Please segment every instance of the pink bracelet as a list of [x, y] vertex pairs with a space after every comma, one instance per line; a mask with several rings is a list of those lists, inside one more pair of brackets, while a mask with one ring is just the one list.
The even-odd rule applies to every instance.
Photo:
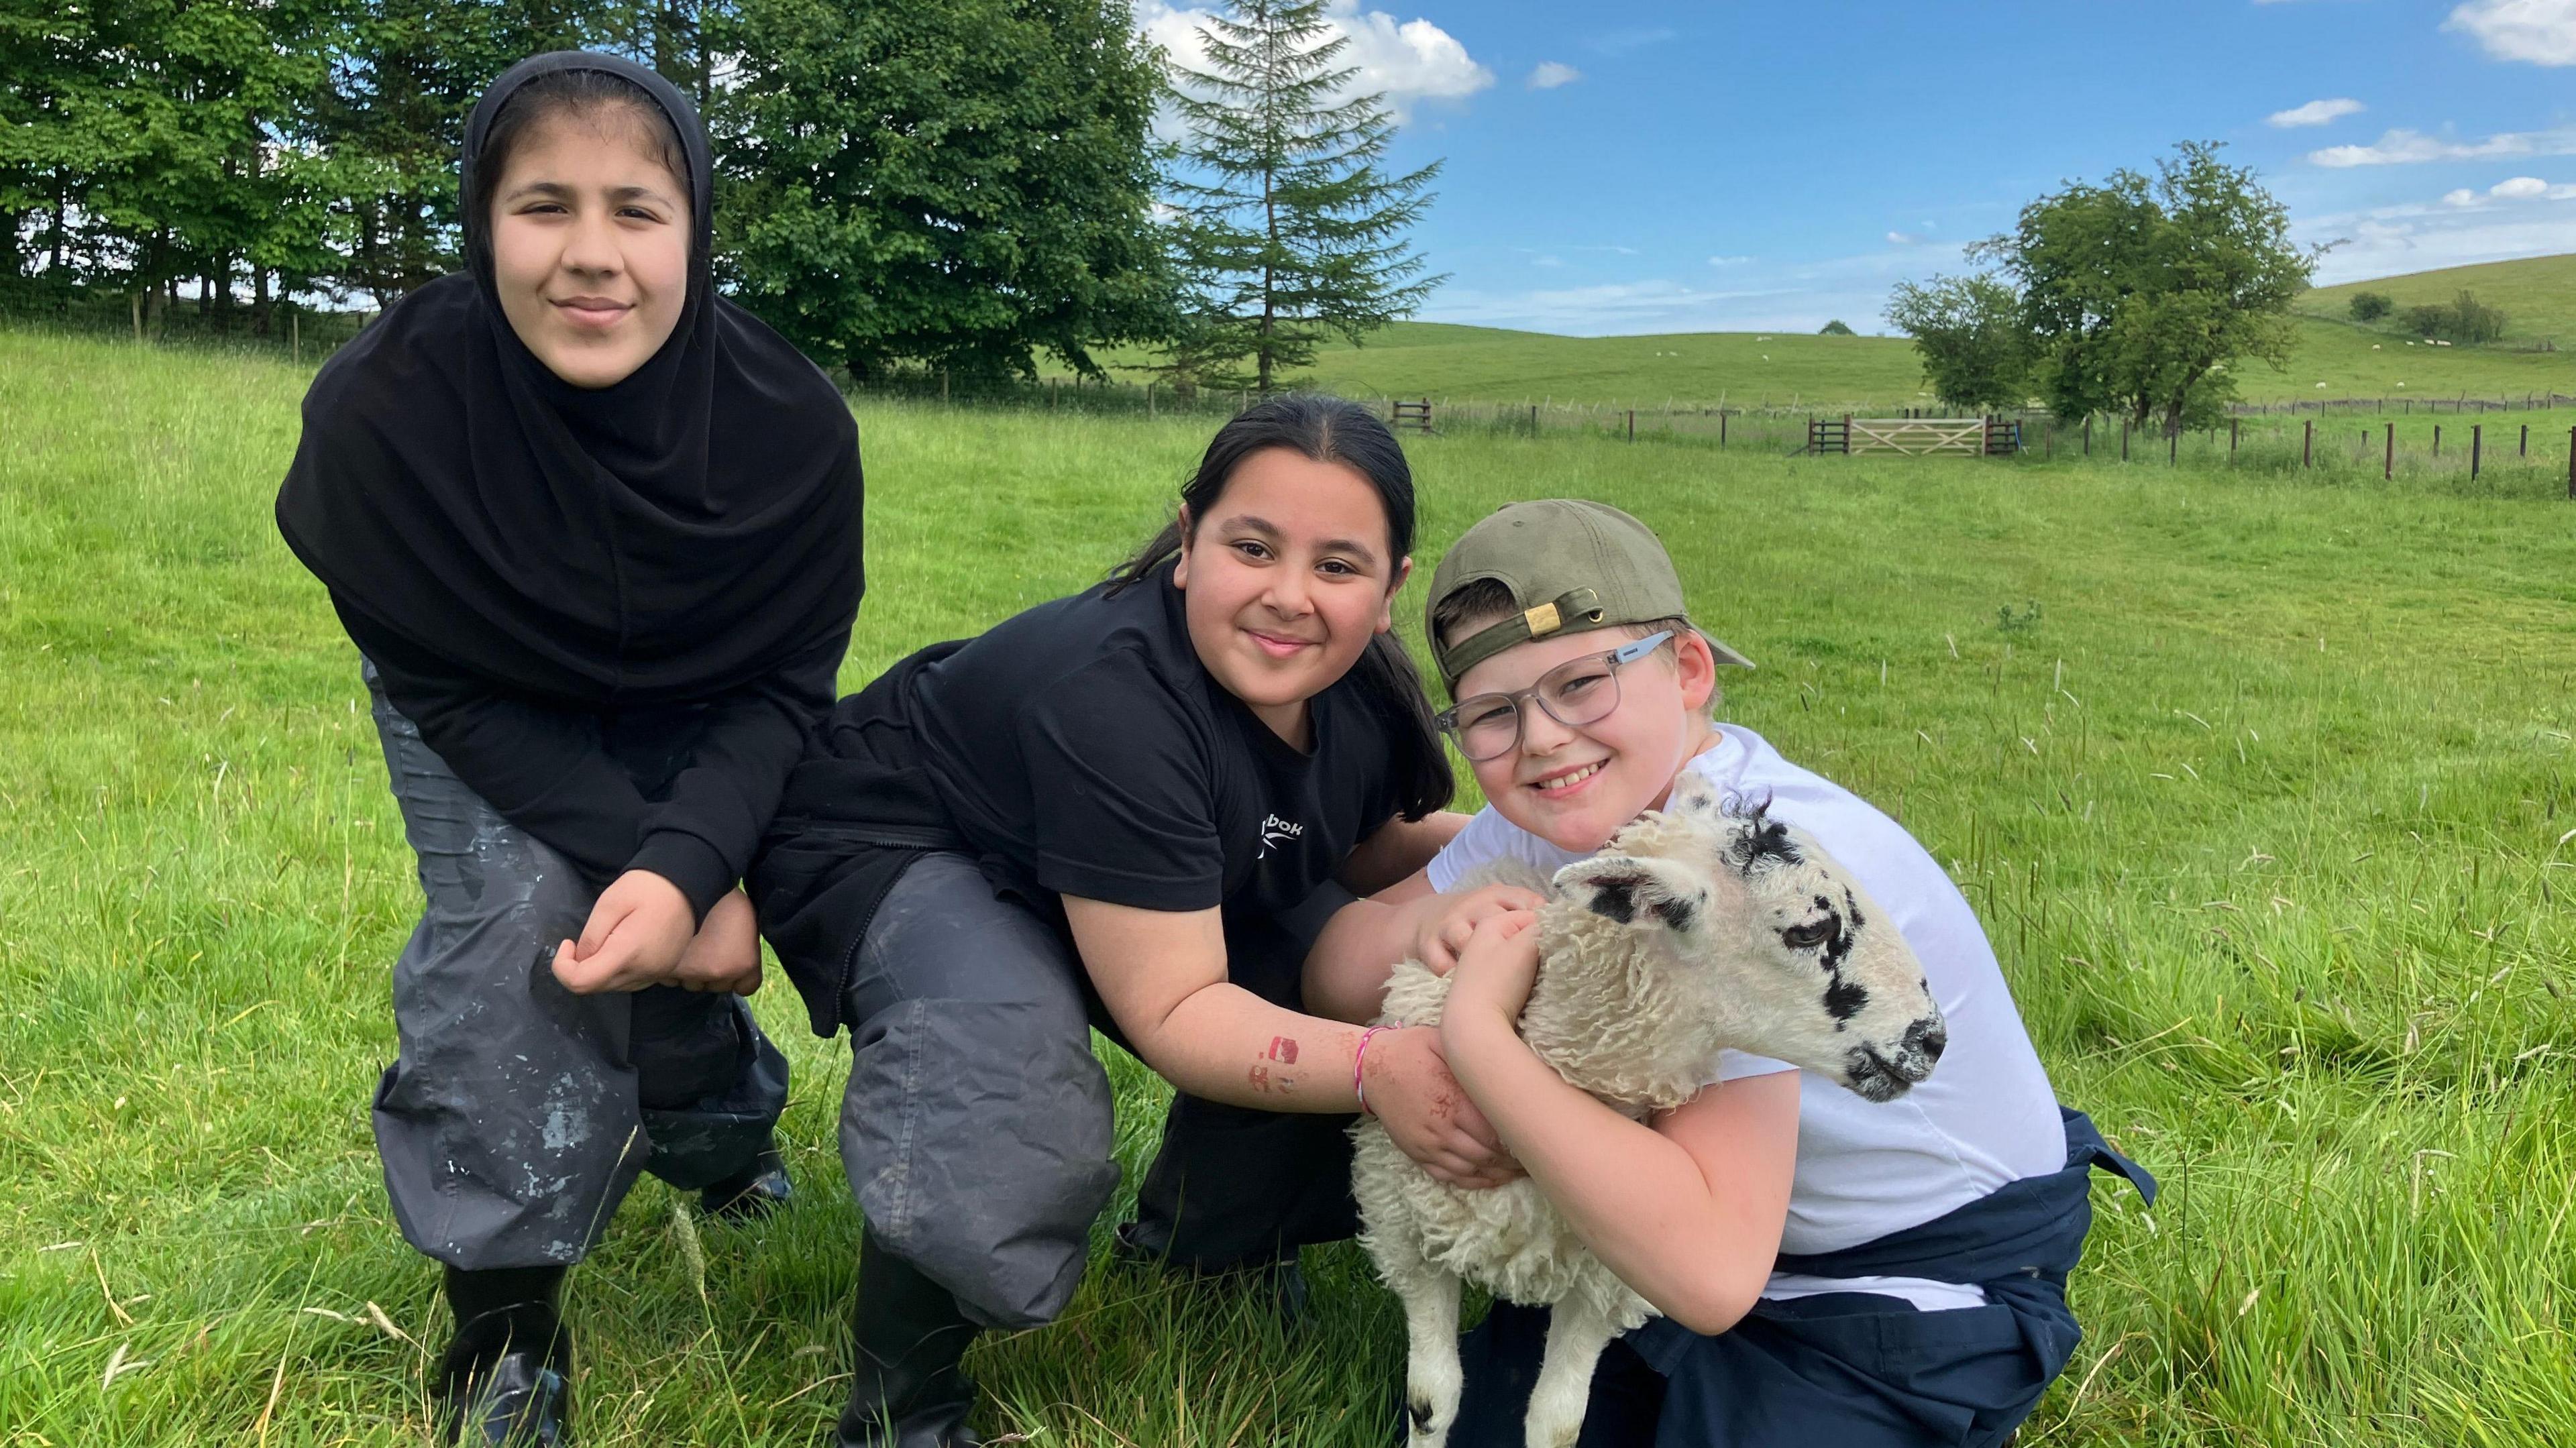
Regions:
[[1399, 1025], [1374, 1025], [1365, 1029], [1355, 1049], [1353, 1079], [1354, 1093], [1360, 1114], [1373, 1114], [1367, 1106], [1362, 1073], [1366, 1050], [1371, 1038], [1378, 1032], [1403, 1028]]

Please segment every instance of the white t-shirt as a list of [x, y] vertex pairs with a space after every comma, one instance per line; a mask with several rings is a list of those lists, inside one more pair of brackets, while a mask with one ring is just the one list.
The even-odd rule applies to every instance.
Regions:
[[[1797, 1166], [1780, 1250], [1802, 1255], [1848, 1248], [1931, 1220], [2020, 1178], [2054, 1173], [2065, 1166], [2066, 1141], [2052, 1088], [2025, 1031], [1989, 943], [1968, 902], [1933, 857], [1894, 821], [1851, 792], [1786, 760], [1751, 730], [1721, 723], [1716, 743], [1688, 763], [1728, 797], [1770, 801], [1771, 814], [1806, 831], [1852, 874], [1892, 918], [1921, 961], [1945, 1020], [1949, 1044], [1931, 1076], [1891, 1103], [1871, 1103], [1830, 1080], [1802, 1077]], [[1445, 892], [1469, 871], [1496, 858], [1517, 858], [1550, 873], [1580, 858], [1514, 826], [1489, 805], [1428, 865], [1428, 883]], [[1924, 1310], [1983, 1305], [1978, 1288], [1906, 1278], [1826, 1279], [1775, 1272], [1763, 1296], [1782, 1299], [1835, 1291], [1868, 1291], [1905, 1298]], [[1777, 1061], [1726, 1051], [1710, 1074], [1717, 1081], [1793, 1068]]]

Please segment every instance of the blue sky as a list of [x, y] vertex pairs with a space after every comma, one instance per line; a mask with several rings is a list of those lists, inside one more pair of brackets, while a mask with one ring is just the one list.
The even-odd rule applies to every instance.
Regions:
[[[1874, 332], [1891, 282], [1960, 268], [1959, 246], [2009, 227], [2021, 204], [2067, 181], [2150, 164], [2180, 139], [2217, 139], [2287, 204], [2301, 240], [2340, 242], [2318, 270], [2320, 284], [2493, 259], [2576, 251], [2576, 0], [2181, 0], [1991, 4], [1816, 0], [1801, 5], [1543, 4], [1528, 0], [1334, 0], [1363, 84], [1384, 90], [1403, 118], [1394, 163], [1446, 158], [1437, 201], [1416, 242], [1447, 280], [1421, 317], [1579, 334], [1814, 328], [1832, 316]], [[1139, 0], [1146, 31], [1179, 51], [1196, 15], [1186, 0]]]

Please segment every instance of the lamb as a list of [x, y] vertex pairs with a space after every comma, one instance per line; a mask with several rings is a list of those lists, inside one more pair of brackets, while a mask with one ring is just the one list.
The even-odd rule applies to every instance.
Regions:
[[[1518, 1026], [1526, 1043], [1568, 1080], [1635, 1120], [1683, 1103], [1700, 1089], [1721, 1047], [1783, 1059], [1876, 1101], [1893, 1100], [1929, 1074], [1946, 1044], [1945, 1027], [1919, 962], [1873, 899], [1810, 838], [1758, 807], [1731, 810], [1697, 774], [1682, 775], [1666, 808], [1627, 827], [1604, 853], [1565, 867], [1548, 883], [1524, 866], [1520, 882], [1551, 896], [1540, 912], [1542, 965]], [[1541, 1371], [1523, 1424], [1528, 1448], [1570, 1448], [1580, 1431], [1595, 1363], [1608, 1341], [1655, 1315], [1653, 1307], [1592, 1257], [1542, 1192], [1527, 1179], [1474, 1192], [1442, 1185], [1402, 1153], [1374, 1117], [1355, 1124], [1354, 1186], [1364, 1226], [1361, 1240], [1405, 1310], [1409, 1336], [1407, 1387], [1411, 1448], [1442, 1448], [1459, 1409], [1463, 1377], [1456, 1337], [1462, 1280], [1472, 1280], [1511, 1301], [1554, 1308]], [[1379, 1023], [1425, 1025], [1439, 1020], [1449, 980], [1409, 961], [1392, 973]]]

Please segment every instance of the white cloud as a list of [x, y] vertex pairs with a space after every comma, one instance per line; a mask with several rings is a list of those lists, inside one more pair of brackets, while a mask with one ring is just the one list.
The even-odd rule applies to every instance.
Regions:
[[1885, 239], [1891, 245], [1911, 247], [1923, 244], [1928, 239], [1920, 234], [1891, 230], [1885, 233]]
[[[1495, 84], [1495, 74], [1471, 57], [1461, 42], [1425, 18], [1400, 22], [1388, 11], [1361, 10], [1359, 0], [1329, 0], [1326, 9], [1328, 31], [1349, 42], [1337, 57], [1338, 64], [1357, 70], [1348, 85], [1348, 94], [1381, 93], [1398, 125], [1411, 121], [1415, 104], [1427, 100], [1461, 100]], [[1175, 4], [1170, 0], [1140, 0], [1135, 12], [1138, 28], [1178, 64], [1198, 69], [1206, 65], [1199, 30], [1213, 18], [1209, 9]], [[1168, 121], [1157, 128], [1170, 133]]]
[[2266, 119], [2267, 124], [2277, 128], [2292, 128], [2324, 125], [2342, 117], [2362, 112], [2367, 108], [2356, 100], [2348, 98], [2314, 100], [2299, 106], [2270, 114]]
[[2406, 129], [2391, 129], [2372, 145], [2347, 145], [2324, 148], [2307, 154], [2308, 162], [2331, 168], [2413, 163], [2510, 155], [2561, 154], [2576, 152], [2576, 132], [2564, 128], [2550, 131], [2496, 134], [2480, 141], [2465, 142], [2449, 140]]
[[2445, 267], [2566, 252], [2568, 220], [2535, 204], [2576, 200], [2576, 183], [2544, 183], [2518, 176], [2480, 193], [2465, 186], [2445, 192], [2437, 202], [2415, 202], [2310, 218], [2297, 228], [2302, 240], [2333, 240], [2336, 244], [2319, 263], [2315, 282], [2327, 285]]
[[1638, 334], [1670, 331], [1775, 327], [1804, 330], [1821, 323], [1804, 323], [1805, 306], [1793, 307], [1787, 301], [1804, 295], [1802, 289], [1786, 287], [1702, 291], [1659, 278], [1641, 281], [1495, 294], [1453, 286], [1442, 289], [1425, 313], [1425, 320], [1524, 327], [1576, 335]]
[[2472, 0], [2453, 9], [2442, 29], [2473, 35], [2492, 58], [2552, 66], [2576, 65], [2576, 0]]
[[1526, 80], [1527, 87], [1536, 90], [1547, 90], [1557, 88], [1582, 79], [1582, 73], [1573, 66], [1554, 61], [1546, 61], [1534, 68]]
[[1584, 286], [1513, 291], [1488, 291], [1452, 284], [1440, 290], [1425, 309], [1424, 320], [1519, 327], [1585, 336], [1716, 330], [1812, 332], [1830, 318], [1840, 317], [1865, 331], [1884, 307], [1888, 285], [1899, 278], [1918, 277], [1958, 260], [1961, 249], [1958, 243], [1931, 243], [1784, 265], [1745, 257], [1745, 270], [1729, 272], [1725, 287], [1699, 288], [1659, 276]]
[[1708, 257], [1708, 264], [1714, 267], [1726, 268], [1748, 264], [1755, 259], [1749, 255], [1719, 255]]

